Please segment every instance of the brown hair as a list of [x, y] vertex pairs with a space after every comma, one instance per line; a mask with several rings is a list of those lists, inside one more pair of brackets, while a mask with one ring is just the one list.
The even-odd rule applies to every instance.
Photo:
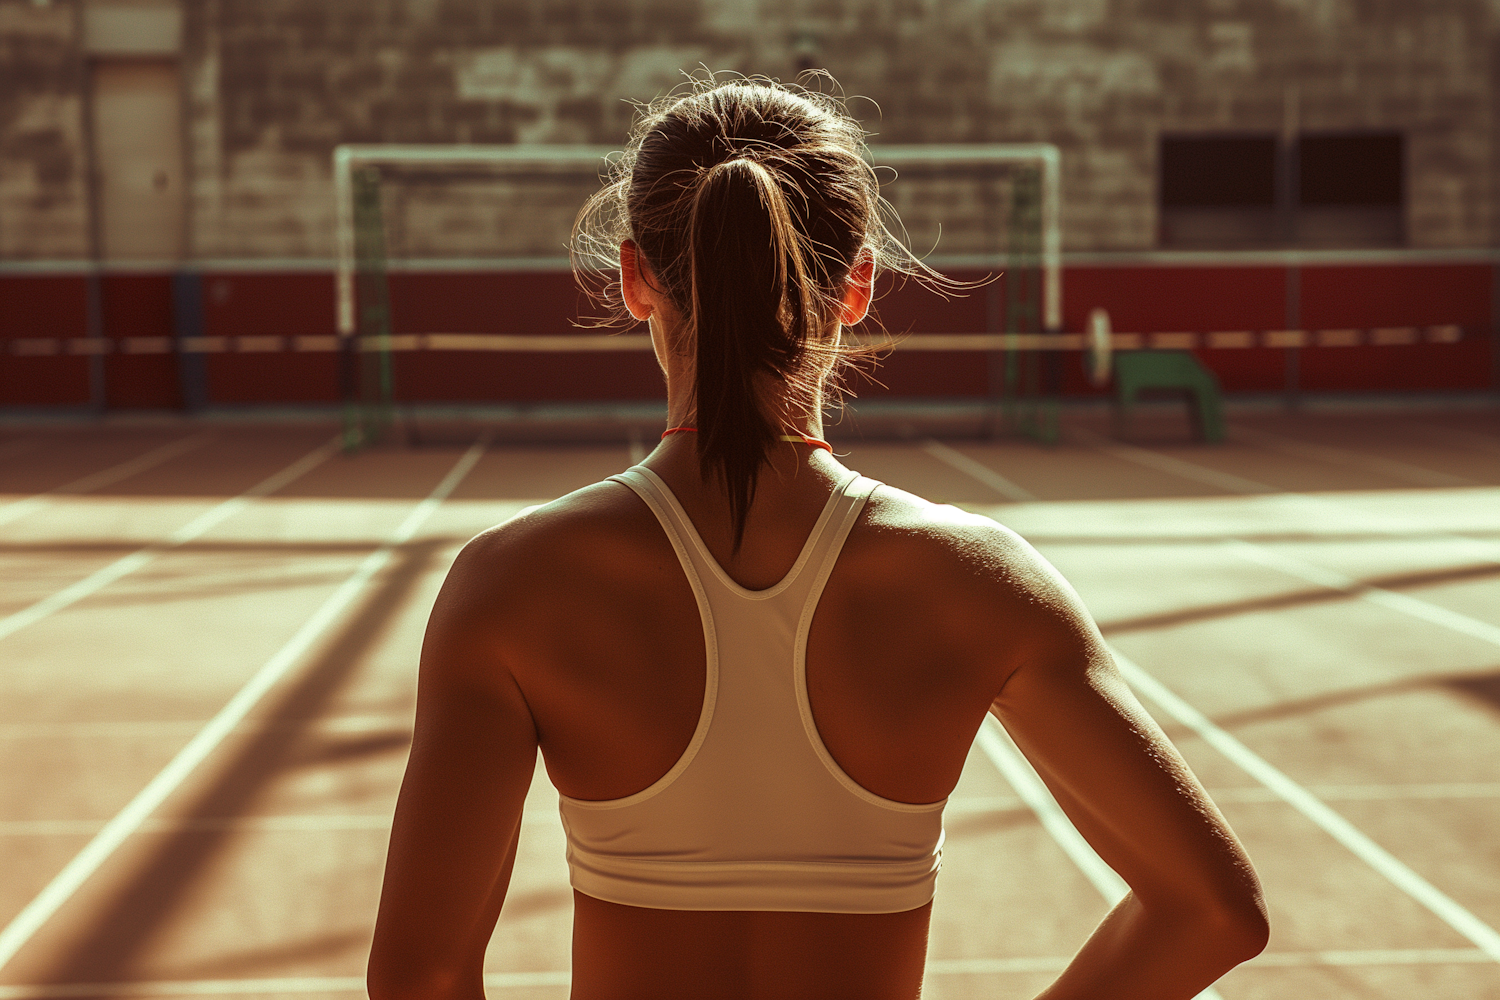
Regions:
[[873, 170], [865, 160], [864, 133], [835, 97], [757, 77], [718, 83], [710, 76], [690, 82], [688, 94], [669, 97], [642, 111], [623, 155], [612, 164], [611, 179], [585, 206], [575, 227], [572, 254], [581, 286], [610, 311], [601, 324], [627, 319], [616, 279], [619, 243], [633, 237], [647, 268], [684, 319], [696, 363], [694, 391], [700, 470], [725, 483], [738, 550], [759, 471], [781, 430], [763, 408], [757, 386], [768, 376], [782, 383], [789, 408], [810, 411], [820, 405], [824, 386], [849, 359], [872, 351], [838, 344], [830, 338], [850, 273], [863, 254], [877, 266], [944, 287], [952, 284], [913, 258], [883, 223], [886, 207]]

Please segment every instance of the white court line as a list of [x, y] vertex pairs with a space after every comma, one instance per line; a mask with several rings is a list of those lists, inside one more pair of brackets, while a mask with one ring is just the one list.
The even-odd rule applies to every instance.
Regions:
[[1024, 502], [1038, 500], [1036, 496], [987, 466], [964, 454], [936, 440], [928, 439], [922, 443], [923, 450], [933, 457], [966, 474], [1013, 501]]
[[1500, 646], [1500, 627], [1426, 601], [1399, 592], [1371, 586], [1332, 570], [1320, 567], [1269, 547], [1238, 540], [1223, 542], [1223, 547], [1241, 558], [1334, 591], [1345, 593], [1367, 602], [1417, 618], [1493, 645]]
[[1500, 438], [1486, 434], [1474, 432], [1463, 429], [1447, 427], [1440, 424], [1421, 422], [1420, 425], [1443, 435], [1453, 440], [1462, 442], [1470, 448], [1500, 454]]
[[1443, 964], [1487, 964], [1494, 960], [1482, 950], [1475, 948], [1461, 949], [1417, 949], [1331, 950], [1307, 952], [1266, 952], [1253, 961], [1257, 964], [1282, 967], [1305, 966], [1373, 966]]
[[[977, 734], [976, 743], [1035, 814], [1046, 830], [1112, 908], [1131, 891], [1126, 882], [1098, 855], [1068, 818], [1029, 762], [1015, 745], [1001, 723], [992, 715], [987, 715]], [[1196, 1000], [1222, 1000], [1221, 996], [1211, 985], [1196, 995]]]
[[[288, 977], [286, 978], [146, 981], [137, 982], [52, 984], [28, 986], [0, 986], [0, 1000], [62, 1000], [86, 997], [193, 996], [250, 994], [366, 993], [365, 977]], [[490, 973], [484, 974], [484, 986], [491, 988], [515, 988], [570, 985], [570, 973], [566, 971], [542, 971], [538, 972]]]
[[[323, 832], [387, 830], [391, 827], [394, 805], [391, 810], [376, 814], [321, 814], [180, 818], [149, 818], [141, 822], [134, 832], [145, 834], [172, 834], [186, 832], [244, 831], [249, 832]], [[76, 836], [96, 833], [107, 824], [101, 820], [0, 820], [0, 836]], [[523, 810], [523, 825], [561, 826], [561, 820], [556, 808]]]
[[[1174, 695], [1116, 650], [1114, 655], [1133, 686], [1145, 687], [1152, 698], [1281, 798], [1318, 824], [1352, 852], [1500, 962], [1500, 934], [1411, 870], [1319, 800]], [[988, 730], [991, 716], [978, 734], [981, 746], [1062, 847], [1107, 899], [1123, 884], [1079, 835], [1011, 742]], [[1131, 446], [1108, 443], [1090, 434], [1081, 437], [1098, 449], [1133, 462], [1238, 493], [1277, 493], [1274, 487]], [[1374, 587], [1357, 591], [1362, 598], [1500, 645], [1500, 628], [1404, 595]], [[1351, 579], [1242, 541], [1228, 543], [1243, 555], [1269, 563], [1282, 563], [1315, 583], [1353, 591], [1359, 585]], [[1024, 784], [1028, 776], [1034, 787], [1024, 788], [1011, 778], [1014, 773]], [[1219, 734], [1211, 740], [1200, 725]]]
[[632, 466], [640, 464], [645, 459], [647, 452], [643, 444], [639, 430], [633, 428], [630, 432], [628, 444], [629, 459]]
[[153, 561], [159, 556], [198, 537], [251, 505], [258, 499], [275, 492], [303, 475], [335, 453], [338, 445], [328, 442], [237, 496], [222, 502], [175, 531], [163, 542], [150, 544], [105, 566], [86, 577], [20, 610], [0, 619], [0, 640], [81, 600]]
[[[381, 547], [368, 555], [276, 654], [271, 657], [181, 751], [126, 805], [0, 933], [0, 970], [32, 936], [235, 728], [268, 691], [307, 653], [359, 594], [366, 584], [389, 562], [397, 548], [408, 541], [480, 459], [487, 441], [484, 437], [470, 448], [424, 500], [420, 501]], [[331, 444], [312, 455], [332, 450]], [[193, 523], [211, 517], [213, 510]]]
[[[1306, 816], [1403, 891], [1475, 944], [1493, 960], [1500, 963], [1500, 934], [1392, 855], [1332, 809], [1170, 691], [1117, 650], [1111, 650], [1129, 682], [1282, 799]], [[1324, 586], [1355, 592], [1362, 598], [1500, 646], [1500, 628], [1421, 600], [1378, 588], [1363, 588], [1350, 578], [1243, 541], [1227, 542], [1243, 555]], [[1222, 479], [1224, 488], [1239, 492], [1279, 492], [1270, 487], [1134, 447], [1101, 443], [1094, 446], [1144, 465], [1170, 471], [1203, 482]]]
[[1183, 700], [1114, 647], [1110, 647], [1116, 662], [1133, 689], [1144, 695], [1299, 812], [1396, 886], [1470, 941], [1495, 962], [1500, 962], [1500, 934], [1383, 848], [1338, 813]]
[[[389, 828], [392, 819], [390, 811], [374, 814], [294, 814], [176, 819], [150, 818], [138, 828], [141, 833], [173, 833], [183, 831], [237, 830], [279, 832], [316, 832]], [[1308, 786], [1308, 791], [1324, 801], [1429, 801], [1486, 799], [1500, 799], [1500, 783], [1457, 783], [1421, 785]], [[107, 822], [102, 819], [40, 819], [32, 820], [0, 820], [0, 836], [75, 836], [96, 834]], [[944, 814], [948, 816], [1001, 813], [1028, 808], [1020, 797], [994, 796], [950, 800]], [[1285, 803], [1281, 797], [1263, 786], [1239, 788], [1209, 788], [1208, 795], [1217, 804], [1254, 804]], [[523, 823], [530, 825], [557, 825], [561, 822], [555, 809], [547, 808], [523, 811]]]
[[[1488, 963], [1490, 958], [1478, 949], [1396, 949], [1296, 952], [1265, 952], [1252, 961], [1257, 965], [1283, 967], [1324, 967], [1469, 964]], [[1059, 971], [1067, 965], [1068, 958], [1028, 958], [928, 960], [929, 974], [941, 975], [1046, 972]], [[5, 1000], [4, 994], [0, 992], [0, 1000]]]
[[[172, 734], [182, 731], [198, 731], [208, 720], [193, 719], [189, 720], [120, 720], [54, 721], [30, 723], [0, 723], [0, 739], [28, 739], [134, 737]], [[297, 728], [316, 733], [368, 733], [374, 731], [402, 730], [410, 735], [413, 720], [411, 714], [326, 716], [297, 721], [256, 721], [243, 724], [237, 730], [259, 732], [272, 728]]]
[[992, 715], [987, 715], [977, 734], [976, 741], [986, 756], [1036, 815], [1046, 830], [1111, 907], [1128, 895], [1129, 887], [1121, 877], [1101, 859], [1064, 813], [1031, 765], [1016, 747], [1001, 723]]
[[[1432, 783], [1385, 785], [1319, 785], [1307, 786], [1310, 792], [1325, 801], [1398, 801], [1500, 798], [1500, 783], [1476, 783]], [[1210, 790], [1209, 794], [1214, 801], [1250, 804], [1281, 801], [1280, 797], [1264, 787], [1247, 788], [1222, 788]]]
[[[195, 996], [250, 994], [310, 994], [352, 992], [364, 993], [366, 981], [360, 977], [288, 977], [282, 978], [155, 981], [21, 985], [0, 986], [0, 1000], [69, 1000], [88, 997]], [[1393, 949], [1262, 953], [1255, 961], [1260, 964], [1281, 967], [1325, 967], [1471, 964], [1488, 962], [1489, 958], [1477, 949]], [[1005, 974], [1060, 971], [1071, 960], [1063, 957], [1016, 957], [983, 959], [928, 959], [928, 975]], [[515, 988], [569, 985], [570, 973], [560, 971], [486, 973], [483, 984], [490, 988]]]
[[[1230, 540], [1223, 543], [1228, 550], [1245, 559], [1280, 571], [1304, 580], [1460, 633], [1494, 645], [1500, 645], [1500, 627], [1399, 592], [1370, 586], [1335, 571], [1323, 568], [1265, 546], [1241, 540]], [[1099, 449], [1137, 463], [1207, 483], [1222, 478], [1222, 488], [1239, 493], [1277, 492], [1299, 498], [1311, 504], [1337, 506], [1319, 497], [1285, 491], [1248, 480], [1241, 480], [1238, 489], [1231, 482], [1240, 479], [1195, 464], [1135, 447], [1105, 443], [1094, 435], [1084, 435], [1079, 438]], [[1488, 562], [1500, 561], [1500, 548], [1490, 541], [1454, 535], [1433, 536], [1432, 540], [1447, 539], [1469, 545], [1476, 553], [1485, 551]]]
[[1095, 449], [1132, 463], [1174, 475], [1180, 478], [1239, 494], [1280, 494], [1289, 492], [1270, 485], [1142, 448], [1112, 441], [1087, 431], [1075, 430], [1071, 435], [1077, 440]]
[[1371, 471], [1414, 485], [1436, 488], [1486, 485], [1469, 478], [1440, 472], [1395, 459], [1368, 455], [1338, 447], [1299, 441], [1257, 429], [1235, 426], [1231, 437], [1257, 446], [1304, 458]]
[[[1228, 492], [1243, 495], [1271, 494], [1296, 500], [1313, 508], [1341, 512], [1347, 508], [1324, 496], [1288, 490], [1225, 473], [1192, 462], [1133, 446], [1116, 443], [1086, 431], [1077, 431], [1073, 435], [1079, 442], [1127, 461], [1193, 481], [1216, 486]], [[1472, 538], [1459, 534], [1447, 533], [1427, 536], [1432, 541], [1446, 540], [1460, 542], [1473, 548], [1489, 552], [1491, 561], [1500, 561], [1500, 545], [1484, 538]], [[1410, 532], [1388, 527], [1382, 531], [1395, 537], [1403, 537]]]
[[214, 436], [209, 432], [202, 432], [161, 446], [117, 465], [32, 496], [0, 505], [0, 526], [50, 505], [57, 495], [88, 493], [120, 481], [206, 444]]

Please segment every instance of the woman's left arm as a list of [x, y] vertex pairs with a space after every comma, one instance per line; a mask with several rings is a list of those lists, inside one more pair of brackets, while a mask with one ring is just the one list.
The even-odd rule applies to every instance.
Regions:
[[515, 859], [523, 804], [535, 770], [538, 736], [528, 705], [504, 661], [496, 621], [496, 561], [503, 561], [504, 528], [471, 543], [458, 558], [437, 600], [424, 641], [420, 665], [414, 739], [395, 814], [367, 979], [371, 1000], [483, 1000], [482, 959], [504, 900]]

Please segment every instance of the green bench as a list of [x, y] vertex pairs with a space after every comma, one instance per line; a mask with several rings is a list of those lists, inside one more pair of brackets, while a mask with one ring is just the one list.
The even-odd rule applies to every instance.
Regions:
[[1198, 437], [1207, 442], [1223, 441], [1224, 425], [1219, 384], [1214, 374], [1203, 366], [1189, 350], [1138, 350], [1113, 353], [1112, 359], [1117, 427], [1123, 432], [1130, 410], [1142, 390], [1163, 390], [1177, 392], [1187, 397]]

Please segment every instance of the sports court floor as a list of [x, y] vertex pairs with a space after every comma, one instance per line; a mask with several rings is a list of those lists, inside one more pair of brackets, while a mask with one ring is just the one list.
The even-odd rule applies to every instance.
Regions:
[[[417, 654], [426, 614], [455, 551], [479, 529], [627, 466], [629, 447], [476, 445], [373, 449], [348, 458], [330, 447], [331, 427], [107, 425], [0, 430], [0, 1000], [82, 997], [327, 997], [359, 996], [389, 821], [407, 750]], [[1143, 700], [1173, 736], [1248, 847], [1265, 884], [1274, 927], [1269, 951], [1217, 984], [1223, 1000], [1500, 999], [1500, 417], [1495, 411], [1389, 411], [1315, 416], [1241, 415], [1223, 446], [1189, 444], [1179, 422], [1144, 423], [1124, 442], [1090, 414], [1070, 414], [1059, 446], [952, 439], [849, 444], [847, 463], [873, 477], [990, 514], [1028, 537], [1081, 591]], [[1099, 920], [1118, 885], [1066, 828], [1001, 733], [985, 729], [951, 802], [924, 995], [933, 998], [1031, 998]], [[566, 997], [571, 904], [554, 796], [541, 777], [529, 803], [514, 881], [490, 950], [488, 989], [495, 1000]]]

